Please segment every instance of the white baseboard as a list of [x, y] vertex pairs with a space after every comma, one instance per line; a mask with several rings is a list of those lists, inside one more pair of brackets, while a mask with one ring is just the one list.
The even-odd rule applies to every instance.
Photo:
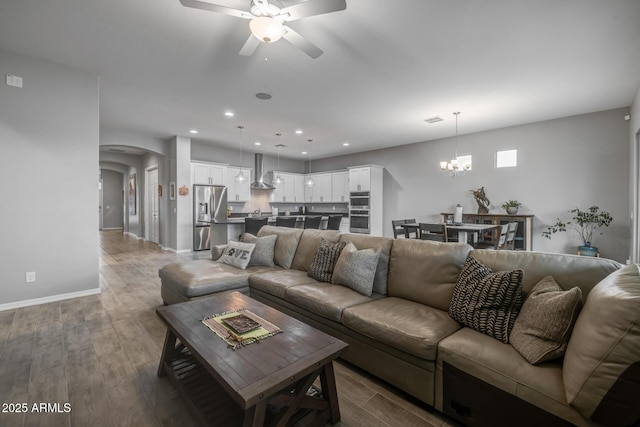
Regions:
[[137, 235], [127, 231], [124, 231], [123, 233], [139, 240], [144, 240], [143, 237], [141, 237]]
[[93, 295], [101, 293], [100, 288], [96, 288], [88, 290], [69, 293], [56, 295], [45, 297], [26, 300], [3, 304], [0, 304], [0, 311], [4, 311], [19, 308], [49, 303], [59, 301]]
[[108, 231], [121, 230], [124, 228], [122, 227], [111, 227], [107, 228], [103, 228], [99, 230], [101, 231]]

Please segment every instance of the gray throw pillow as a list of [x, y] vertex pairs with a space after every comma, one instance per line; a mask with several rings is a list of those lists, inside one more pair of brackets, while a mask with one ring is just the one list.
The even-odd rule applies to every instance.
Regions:
[[532, 365], [564, 356], [573, 327], [582, 306], [582, 291], [577, 287], [564, 291], [551, 276], [547, 276], [535, 285], [524, 303], [509, 338], [511, 345]]
[[368, 296], [372, 295], [374, 279], [378, 262], [380, 255], [380, 250], [368, 249], [358, 250], [353, 243], [349, 242], [342, 251], [333, 272], [332, 283], [335, 284], [346, 286], [364, 295]]
[[450, 316], [457, 321], [473, 329], [508, 344], [510, 334], [523, 302], [522, 293], [522, 280], [524, 272], [520, 270], [495, 272], [472, 257], [468, 256], [455, 286], [449, 310]]
[[345, 246], [346, 242], [329, 243], [325, 238], [320, 238], [320, 242], [312, 260], [309, 270], [307, 274], [316, 280], [322, 282], [331, 282], [333, 271], [342, 250]]
[[249, 233], [243, 233], [240, 237], [240, 241], [246, 243], [251, 243], [255, 244], [255, 248], [251, 256], [251, 259], [249, 263], [250, 266], [267, 266], [271, 267], [275, 266], [274, 259], [275, 245], [278, 236], [276, 234], [261, 237], [257, 237]]
[[245, 270], [251, 258], [251, 255], [255, 247], [255, 244], [249, 243], [243, 243], [230, 240], [222, 255], [218, 260], [219, 262], [239, 268]]

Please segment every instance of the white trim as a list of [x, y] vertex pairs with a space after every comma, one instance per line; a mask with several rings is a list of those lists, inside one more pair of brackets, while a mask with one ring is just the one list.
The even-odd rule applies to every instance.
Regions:
[[124, 228], [122, 227], [111, 227], [109, 228], [102, 228], [101, 231], [106, 231], [121, 230]]
[[44, 304], [53, 302], [99, 294], [101, 292], [100, 288], [97, 288], [88, 290], [55, 295], [45, 297], [26, 300], [3, 304], [0, 304], [0, 312], [3, 311], [31, 306]]
[[630, 263], [640, 263], [640, 238], [639, 234], [640, 226], [640, 155], [640, 128], [633, 135], [633, 143], [631, 149], [631, 175], [633, 178], [630, 186], [631, 196], [631, 210], [630, 215], [632, 232], [631, 235], [631, 244]]
[[139, 240], [144, 240], [144, 238], [137, 235], [133, 233], [126, 231], [125, 230], [124, 234], [129, 235], [131, 237], [135, 238]]

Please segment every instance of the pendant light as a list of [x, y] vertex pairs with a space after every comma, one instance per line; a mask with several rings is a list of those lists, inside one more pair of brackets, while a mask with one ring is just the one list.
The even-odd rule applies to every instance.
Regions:
[[280, 143], [280, 141], [281, 133], [277, 133], [276, 136], [278, 136], [278, 144], [276, 145], [277, 151], [277, 170], [276, 175], [273, 181], [274, 186], [275, 185], [279, 185], [284, 183], [284, 179], [280, 176], [279, 171], [280, 173], [280, 149], [285, 146], [284, 145]]
[[455, 127], [455, 150], [454, 157], [448, 162], [444, 161], [440, 162], [440, 167], [442, 171], [448, 172], [450, 177], [462, 176], [466, 175], [466, 172], [471, 169], [471, 161], [466, 161], [461, 165], [459, 164], [457, 151], [458, 147], [458, 116], [461, 112], [454, 112], [456, 120]]
[[[309, 169], [308, 173], [311, 174], [311, 165], [310, 146], [311, 141], [312, 143], [312, 138], [307, 140], [308, 146], [307, 153], [308, 157]], [[315, 185], [315, 183], [310, 174], [305, 182], [305, 186], [310, 187], [316, 186]]]
[[242, 131], [244, 128], [244, 126], [240, 125], [236, 127], [239, 129], [240, 137], [240, 170], [238, 174], [234, 176], [234, 181], [238, 183], [243, 183], [247, 181], [248, 179], [243, 173], [242, 167], [243, 147]]

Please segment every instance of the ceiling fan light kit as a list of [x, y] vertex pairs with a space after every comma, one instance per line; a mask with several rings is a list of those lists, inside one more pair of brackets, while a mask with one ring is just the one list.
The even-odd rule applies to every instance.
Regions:
[[249, 26], [253, 35], [261, 41], [267, 43], [271, 43], [279, 40], [285, 34], [285, 28], [281, 22], [271, 17], [261, 16], [251, 20]]

